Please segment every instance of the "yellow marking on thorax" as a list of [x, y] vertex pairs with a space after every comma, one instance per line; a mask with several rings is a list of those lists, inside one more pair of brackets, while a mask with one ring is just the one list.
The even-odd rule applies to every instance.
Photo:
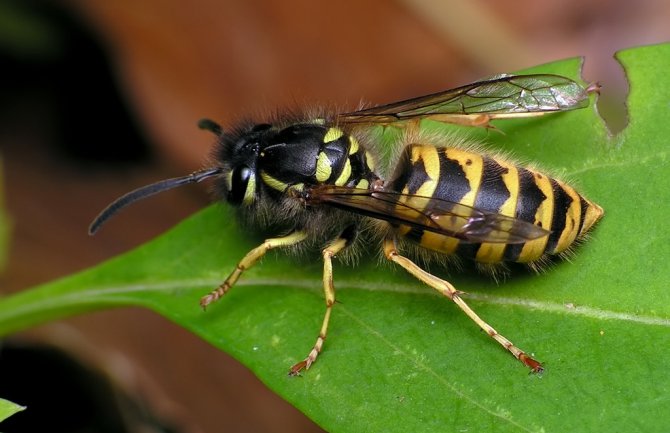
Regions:
[[331, 162], [325, 152], [320, 152], [317, 160], [315, 177], [318, 182], [324, 182], [329, 179], [332, 173], [332, 169]]
[[305, 187], [304, 183], [298, 183], [291, 186], [290, 185], [290, 189], [295, 190], [299, 192], [303, 192]]
[[266, 172], [262, 170], [260, 174], [264, 183], [273, 189], [278, 191], [283, 192], [290, 186], [284, 182], [273, 177]]
[[324, 136], [323, 141], [324, 143], [328, 143], [336, 140], [340, 138], [344, 135], [344, 133], [341, 129], [334, 127], [330, 127], [332, 128], [329, 128]]
[[[542, 192], [546, 198], [540, 205], [537, 210], [535, 216], [535, 224], [541, 223], [541, 227], [550, 230], [553, 217], [554, 205], [553, 191], [550, 180], [547, 176], [537, 172], [531, 171], [534, 177], [534, 182]], [[539, 259], [543, 254], [548, 240], [548, 235], [525, 243], [516, 262], [525, 263]]]
[[346, 158], [344, 167], [343, 168], [341, 173], [335, 181], [335, 185], [338, 186], [342, 186], [346, 184], [351, 176], [352, 170], [351, 164], [349, 158]]

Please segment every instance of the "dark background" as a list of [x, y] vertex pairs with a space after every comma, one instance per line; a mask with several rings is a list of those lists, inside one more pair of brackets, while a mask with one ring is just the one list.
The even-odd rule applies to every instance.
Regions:
[[[205, 187], [191, 187], [160, 195], [124, 214], [122, 223], [109, 225], [93, 239], [85, 234], [89, 222], [104, 205], [123, 192], [165, 177], [183, 175], [204, 165], [213, 137], [194, 126], [204, 116], [229, 124], [241, 118], [262, 118], [276, 109], [323, 103], [354, 109], [360, 102], [382, 103], [450, 88], [486, 76], [573, 56], [586, 56], [584, 79], [603, 84], [601, 107], [616, 130], [624, 123], [625, 76], [611, 56], [618, 49], [670, 40], [670, 4], [664, 1], [468, 1], [282, 1], [72, 0], [66, 1], [0, 0], [0, 147], [4, 172], [5, 205], [12, 221], [10, 255], [0, 278], [0, 292], [6, 294], [83, 269], [147, 241], [209, 202]], [[44, 341], [62, 347], [106, 371], [132, 395], [147, 399], [157, 415], [187, 432], [242, 431], [319, 431], [318, 427], [270, 392], [243, 366], [160, 317], [143, 310], [125, 309], [78, 317], [21, 334], [22, 341]]]

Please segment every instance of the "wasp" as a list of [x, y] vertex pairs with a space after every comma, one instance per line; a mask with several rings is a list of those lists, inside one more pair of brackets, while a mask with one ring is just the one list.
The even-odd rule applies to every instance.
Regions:
[[[471, 259], [485, 269], [499, 269], [510, 263], [523, 263], [536, 270], [552, 256], [566, 255], [603, 215], [603, 209], [570, 186], [533, 168], [521, 166], [505, 157], [489, 154], [470, 144], [450, 136], [421, 134], [418, 124], [423, 120], [493, 128], [491, 119], [537, 116], [587, 107], [590, 93], [598, 91], [597, 85], [584, 87], [565, 77], [550, 74], [518, 75], [503, 74], [450, 90], [385, 105], [328, 116], [311, 116], [285, 121], [244, 125], [228, 132], [211, 120], [200, 121], [200, 127], [217, 135], [212, 166], [183, 177], [164, 180], [127, 193], [110, 204], [91, 224], [89, 231], [92, 235], [112, 216], [131, 203], [172, 188], [213, 178], [218, 197], [238, 209], [241, 221], [279, 233], [247, 253], [224, 282], [200, 299], [203, 309], [225, 295], [244, 273], [273, 248], [298, 249], [304, 244], [322, 252], [325, 312], [318, 336], [307, 356], [289, 369], [290, 376], [310, 368], [323, 348], [333, 307], [336, 303], [332, 257], [352, 255], [363, 246], [380, 245], [383, 256], [455, 303], [477, 325], [533, 372], [543, 372], [542, 364], [508, 340], [477, 315], [463, 299], [462, 293], [446, 280], [424, 270], [417, 262], [456, 257]], [[369, 132], [374, 124], [403, 130], [390, 163], [382, 164], [378, 139]]]

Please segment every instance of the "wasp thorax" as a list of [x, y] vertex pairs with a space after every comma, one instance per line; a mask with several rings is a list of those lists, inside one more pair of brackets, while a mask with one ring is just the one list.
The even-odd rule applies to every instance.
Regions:
[[258, 201], [260, 197], [270, 200], [299, 195], [308, 187], [323, 184], [366, 188], [376, 178], [371, 167], [372, 163], [367, 152], [355, 139], [338, 128], [325, 126], [315, 123], [297, 123], [284, 128], [278, 128], [267, 124], [257, 125], [235, 137], [223, 137], [223, 150], [221, 156], [227, 169], [224, 173], [226, 198], [230, 203], [238, 205], [250, 205]]

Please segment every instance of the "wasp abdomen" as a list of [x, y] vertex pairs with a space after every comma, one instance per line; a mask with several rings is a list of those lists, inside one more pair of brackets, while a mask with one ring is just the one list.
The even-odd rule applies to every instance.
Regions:
[[549, 235], [522, 243], [470, 243], [415, 227], [401, 226], [397, 228], [399, 233], [429, 249], [470, 258], [482, 263], [520, 262], [527, 263], [539, 260], [544, 254], [558, 254], [569, 249], [577, 239], [581, 238], [602, 215], [602, 209], [582, 196], [569, 185], [532, 169], [518, 166], [502, 158], [484, 155], [464, 149], [447, 147], [443, 148], [430, 145], [412, 144], [405, 149], [396, 169], [396, 175], [389, 188], [402, 193], [432, 197], [472, 207], [485, 212], [497, 213], [531, 223], [550, 231]]

